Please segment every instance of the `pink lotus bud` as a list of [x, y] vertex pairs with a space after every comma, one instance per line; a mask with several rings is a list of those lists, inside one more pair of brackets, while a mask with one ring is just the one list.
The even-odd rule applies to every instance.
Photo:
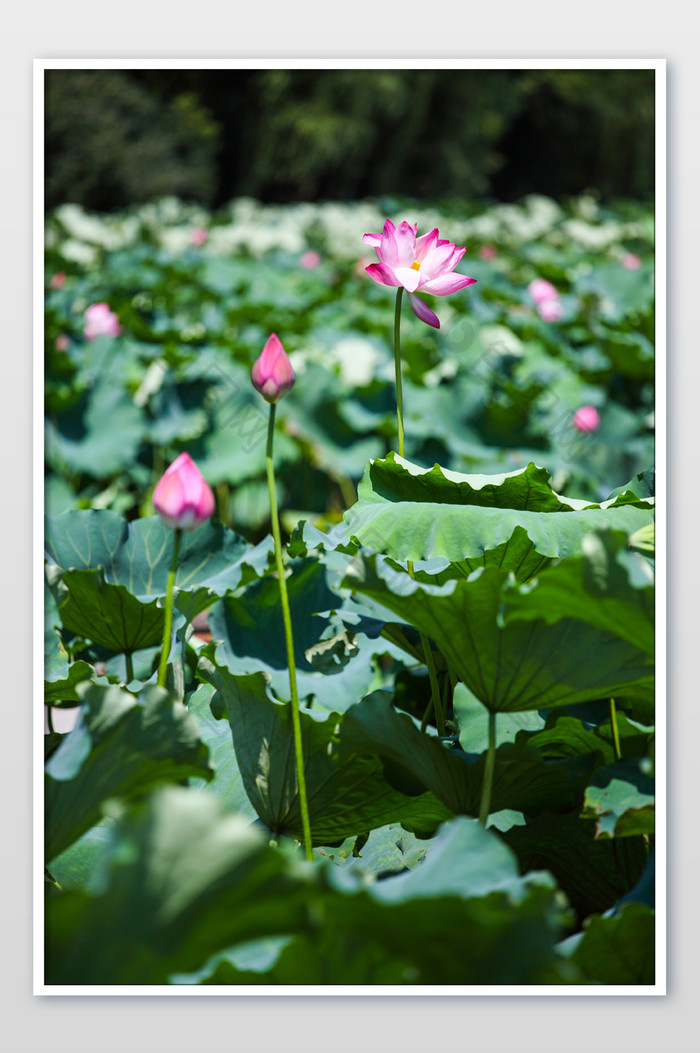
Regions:
[[573, 423], [575, 428], [579, 431], [586, 433], [594, 431], [599, 427], [600, 421], [600, 416], [598, 411], [593, 405], [584, 405], [577, 410], [573, 416]]
[[559, 298], [542, 299], [535, 307], [540, 317], [547, 322], [555, 322], [561, 319], [563, 311]]
[[90, 340], [100, 336], [118, 336], [121, 332], [118, 316], [111, 311], [108, 304], [102, 302], [93, 304], [86, 309], [84, 316], [85, 320], [84, 333], [85, 338]]
[[533, 301], [537, 304], [547, 300], [559, 298], [559, 294], [556, 288], [547, 280], [538, 278], [532, 281], [529, 285], [528, 290]]
[[641, 265], [641, 259], [636, 254], [628, 253], [622, 258], [622, 265], [629, 270], [637, 270]]
[[165, 524], [173, 528], [190, 530], [202, 524], [212, 516], [215, 508], [215, 501], [212, 491], [194, 462], [187, 453], [181, 453], [169, 467], [157, 484], [153, 494], [153, 502], [156, 510]]
[[269, 338], [261, 354], [252, 367], [251, 376], [253, 384], [268, 402], [274, 403], [288, 393], [295, 381], [294, 373], [288, 357], [278, 337], [273, 333]]
[[69, 348], [70, 344], [68, 336], [65, 334], [60, 334], [56, 337], [54, 346], [57, 351], [62, 352], [66, 352]]
[[52, 277], [50, 281], [50, 287], [55, 290], [62, 288], [66, 281], [66, 274], [63, 272], [56, 272]]
[[301, 268], [310, 270], [315, 269], [321, 262], [321, 257], [318, 252], [311, 250], [307, 250], [301, 256], [299, 261]]
[[495, 258], [497, 254], [496, 248], [489, 244], [485, 244], [480, 247], [478, 254], [481, 259], [485, 261], [489, 261]]
[[208, 232], [205, 228], [195, 228], [190, 235], [190, 244], [196, 247], [200, 247], [206, 243], [209, 237]]

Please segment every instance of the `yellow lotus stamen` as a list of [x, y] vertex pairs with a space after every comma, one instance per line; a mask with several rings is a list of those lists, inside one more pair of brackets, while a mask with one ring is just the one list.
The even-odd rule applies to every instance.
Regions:
[[419, 260], [415, 260], [411, 266], [411, 269], [419, 270], [421, 265], [421, 263]]

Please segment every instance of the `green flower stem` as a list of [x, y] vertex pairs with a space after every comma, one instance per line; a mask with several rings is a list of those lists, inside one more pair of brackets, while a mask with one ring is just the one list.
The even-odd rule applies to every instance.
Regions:
[[616, 716], [615, 698], [610, 698], [610, 717], [613, 740], [613, 744], [615, 760], [620, 760], [622, 756], [619, 734]]
[[488, 747], [485, 766], [479, 816], [480, 825], [486, 826], [490, 810], [495, 762], [496, 742], [496, 713], [489, 710], [488, 741]]
[[297, 776], [305, 855], [308, 861], [313, 861], [311, 833], [306, 787], [299, 702], [297, 689], [292, 626], [282, 553], [282, 548], [277, 505], [274, 473], [273, 452], [276, 403], [271, 403], [268, 430], [266, 464], [272, 528], [274, 540], [276, 564], [283, 618], [289, 674], [292, 717]]
[[[394, 325], [394, 342], [396, 385], [397, 405], [398, 451], [400, 456], [404, 458], [404, 437], [402, 379], [400, 337], [400, 319], [403, 290], [400, 286], [397, 290]], [[431, 686], [431, 701], [435, 714], [439, 735], [445, 735], [444, 715], [431, 646], [426, 635], [421, 632], [420, 637]], [[408, 560], [408, 572], [414, 579], [413, 562]]]
[[174, 581], [177, 568], [182, 534], [182, 529], [175, 529], [173, 554], [167, 581], [165, 603], [165, 621], [162, 647], [157, 680], [159, 686], [166, 687], [167, 669], [168, 659], [170, 654], [173, 617], [173, 599]]
[[395, 309], [394, 332], [394, 340], [397, 410], [398, 442], [398, 451], [400, 456], [404, 458], [404, 436], [403, 413], [402, 378], [400, 344], [400, 316], [402, 300], [403, 287], [398, 287], [397, 292]]
[[125, 660], [125, 683], [128, 684], [134, 679], [132, 652], [124, 652]]
[[54, 727], [53, 722], [52, 711], [53, 707], [49, 705], [45, 708], [47, 708], [47, 713], [48, 727], [49, 733], [54, 733]]

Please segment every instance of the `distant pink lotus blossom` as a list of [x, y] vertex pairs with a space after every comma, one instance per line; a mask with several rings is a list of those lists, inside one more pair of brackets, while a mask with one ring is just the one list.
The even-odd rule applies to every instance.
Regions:
[[641, 265], [641, 261], [640, 257], [633, 253], [627, 253], [622, 260], [622, 265], [629, 270], [637, 270]]
[[584, 405], [574, 412], [573, 419], [574, 427], [581, 432], [588, 433], [594, 431], [599, 427], [600, 421], [600, 416], [598, 411], [593, 405]]
[[530, 295], [535, 304], [537, 312], [542, 319], [547, 322], [554, 322], [560, 320], [563, 314], [560, 295], [557, 289], [547, 280], [538, 278], [532, 281], [528, 287]]
[[56, 337], [54, 346], [57, 351], [62, 352], [66, 352], [69, 348], [70, 344], [68, 336], [65, 334], [60, 334]]
[[479, 248], [478, 254], [481, 259], [485, 261], [492, 261], [497, 255], [497, 251], [493, 245], [485, 244]]
[[310, 270], [315, 269], [321, 262], [321, 257], [319, 253], [313, 250], [306, 250], [301, 256], [299, 261], [300, 265], [303, 269]]
[[86, 309], [84, 316], [85, 321], [84, 330], [84, 335], [86, 339], [90, 340], [100, 336], [118, 336], [121, 332], [121, 328], [117, 314], [111, 311], [107, 303], [101, 302], [93, 304]]
[[550, 299], [558, 299], [560, 295], [557, 289], [547, 280], [538, 278], [532, 281], [528, 286], [528, 290], [533, 301], [537, 304]]
[[166, 471], [157, 484], [153, 494], [154, 507], [165, 524], [174, 529], [191, 530], [208, 520], [213, 514], [215, 507], [215, 500], [211, 489], [194, 462], [187, 453], [181, 453]]
[[207, 242], [209, 236], [208, 231], [204, 228], [199, 227], [192, 230], [190, 237], [190, 244], [196, 247], [199, 247], [203, 245]]
[[539, 302], [536, 307], [537, 312], [544, 322], [555, 322], [560, 320], [563, 315], [563, 310], [561, 302], [558, 298], [551, 298]]
[[366, 267], [366, 271], [377, 283], [406, 289], [413, 312], [419, 319], [435, 328], [441, 327], [437, 315], [415, 294], [417, 290], [436, 296], [446, 296], [474, 283], [476, 279], [460, 274], [452, 273], [467, 250], [439, 237], [438, 228], [417, 238], [417, 224], [411, 225], [404, 220], [397, 228], [388, 218], [381, 233], [364, 235], [364, 243], [374, 247], [379, 261]]
[[59, 271], [52, 275], [50, 282], [50, 287], [55, 290], [59, 289], [63, 287], [66, 281], [66, 273]]
[[253, 384], [268, 402], [274, 403], [287, 394], [294, 384], [295, 376], [289, 359], [277, 335], [273, 333], [268, 339], [260, 355], [252, 367], [251, 376]]

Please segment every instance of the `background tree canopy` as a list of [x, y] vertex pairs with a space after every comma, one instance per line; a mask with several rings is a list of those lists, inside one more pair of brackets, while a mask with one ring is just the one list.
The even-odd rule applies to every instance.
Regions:
[[654, 192], [654, 72], [650, 70], [210, 70], [104, 70], [50, 70], [46, 72], [46, 207], [72, 201], [94, 210], [109, 210], [173, 195], [215, 207], [244, 194], [268, 202], [357, 199], [382, 194], [437, 198], [493, 197], [511, 201], [533, 191], [560, 198], [594, 186], [604, 197], [627, 196], [645, 198]]

